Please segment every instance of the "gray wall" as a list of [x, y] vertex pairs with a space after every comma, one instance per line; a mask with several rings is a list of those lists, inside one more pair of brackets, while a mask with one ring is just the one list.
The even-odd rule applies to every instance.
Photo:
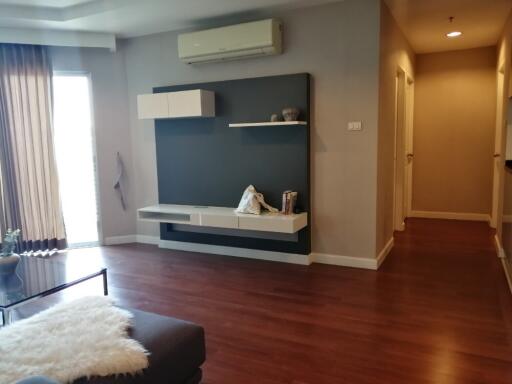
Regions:
[[[98, 173], [100, 212], [103, 236], [106, 237], [136, 234], [133, 184], [131, 178], [133, 171], [128, 105], [126, 75], [124, 68], [124, 58], [122, 52], [113, 53], [102, 49], [51, 48], [54, 70], [59, 71], [86, 72], [91, 73]], [[115, 155], [118, 150], [122, 155], [128, 171], [126, 180], [128, 211], [123, 211], [113, 188], [113, 182], [116, 171]]]
[[[177, 33], [173, 32], [153, 35], [121, 41], [119, 46], [125, 57], [129, 102], [129, 128], [131, 133], [133, 162], [133, 202], [137, 208], [158, 202], [154, 126], [152, 121], [138, 120], [136, 116], [136, 94], [150, 93], [153, 87], [171, 85], [263, 76], [307, 72], [312, 74], [312, 226], [313, 252], [358, 257], [376, 257], [377, 144], [380, 4], [378, 0], [347, 0], [341, 3], [293, 11], [275, 15], [285, 22], [285, 54], [275, 57], [236, 61], [224, 63], [189, 66], [179, 62], [177, 55]], [[159, 236], [158, 225], [138, 222], [137, 233], [142, 235]], [[347, 123], [354, 120], [363, 122], [363, 132], [347, 132]], [[126, 132], [120, 129], [116, 133]]]

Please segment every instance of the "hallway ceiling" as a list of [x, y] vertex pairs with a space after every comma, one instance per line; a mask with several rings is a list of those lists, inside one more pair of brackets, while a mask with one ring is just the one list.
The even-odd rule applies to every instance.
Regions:
[[188, 0], [0, 0], [0, 27], [30, 29], [48, 29], [112, 33], [119, 37], [131, 37], [160, 32], [201, 26], [213, 22], [223, 22], [237, 16], [259, 17], [272, 10], [299, 8], [337, 2], [342, 0]]
[[[501, 34], [508, 15], [512, 8], [512, 0], [384, 0], [388, 6], [416, 53], [425, 53], [465, 49], [495, 45]], [[464, 32], [460, 38], [448, 39], [445, 34], [454, 30], [458, 30]], [[451, 15], [455, 17], [452, 25], [448, 22]]]

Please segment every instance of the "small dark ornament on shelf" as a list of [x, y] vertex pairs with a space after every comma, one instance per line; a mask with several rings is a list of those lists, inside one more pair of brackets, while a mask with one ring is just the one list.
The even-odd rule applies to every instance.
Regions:
[[300, 114], [300, 112], [298, 108], [288, 107], [290, 108], [287, 108], [283, 109], [282, 114], [285, 121], [297, 121]]

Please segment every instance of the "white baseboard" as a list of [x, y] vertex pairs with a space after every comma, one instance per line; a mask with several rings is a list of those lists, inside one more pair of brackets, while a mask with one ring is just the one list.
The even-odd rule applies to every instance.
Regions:
[[481, 221], [490, 223], [491, 217], [489, 214], [473, 213], [444, 212], [426, 211], [420, 211], [414, 210], [410, 212], [410, 217], [417, 218], [442, 219], [454, 220], [473, 221]]
[[376, 258], [369, 258], [338, 255], [319, 253], [312, 253], [312, 262], [318, 263], [357, 268], [374, 270], [378, 270], [378, 269], [394, 246], [394, 239], [391, 238]]
[[311, 259], [310, 255], [295, 254], [269, 251], [232, 247], [193, 243], [174, 241], [164, 240], [160, 240], [159, 247], [169, 249], [222, 255], [262, 260], [283, 262], [304, 265], [311, 265]]
[[117, 236], [109, 237], [105, 238], [104, 245], [118, 245], [136, 243], [158, 245], [160, 240], [159, 236], [139, 235], [126, 235], [122, 236]]
[[505, 258], [506, 256], [505, 252], [497, 235], [495, 235], [494, 238], [494, 243], [497, 254], [499, 258]]
[[137, 242], [140, 243], [145, 244], [158, 245], [160, 241], [160, 237], [158, 236], [140, 235], [136, 235]]
[[509, 288], [512, 294], [512, 267], [510, 264], [509, 260], [506, 256], [506, 254], [497, 235], [495, 235], [494, 238], [494, 243], [497, 254], [501, 261], [508, 284]]
[[512, 215], [508, 214], [504, 214], [502, 217], [502, 222], [505, 223], [512, 223]]
[[321, 253], [313, 253], [309, 255], [285, 253], [223, 246], [163, 240], [156, 236], [140, 235], [127, 235], [121, 236], [109, 237], [105, 239], [105, 245], [117, 245], [133, 243], [139, 243], [157, 245], [161, 248], [177, 250], [221, 255], [289, 263], [303, 265], [309, 265], [312, 263], [317, 263], [373, 270], [377, 270], [391, 250], [395, 241], [391, 238], [384, 248], [376, 258], [371, 258], [347, 256]]
[[106, 245], [119, 245], [123, 244], [136, 243], [137, 241], [137, 235], [123, 235], [125, 236], [120, 236], [106, 237], [104, 241], [105, 246]]
[[512, 267], [509, 262], [506, 258], [502, 258], [501, 260], [503, 267], [511, 293], [512, 293]]
[[379, 268], [386, 258], [393, 248], [394, 246], [394, 239], [392, 236], [378, 255], [376, 260], [377, 262], [377, 269]]
[[311, 253], [312, 261], [316, 263], [333, 265], [347, 267], [376, 270], [378, 269], [377, 260], [372, 258], [358, 257], [338, 255], [321, 253]]

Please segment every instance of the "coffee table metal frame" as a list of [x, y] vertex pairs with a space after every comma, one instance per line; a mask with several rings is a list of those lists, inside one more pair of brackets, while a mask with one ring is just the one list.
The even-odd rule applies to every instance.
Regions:
[[41, 298], [45, 297], [76, 285], [91, 279], [101, 276], [103, 277], [103, 287], [104, 295], [107, 296], [108, 294], [108, 288], [107, 269], [103, 268], [97, 272], [88, 275], [50, 289], [30, 297], [4, 307], [0, 307], [1, 316], [2, 320], [2, 326], [9, 325], [12, 321], [12, 311], [18, 307]]

